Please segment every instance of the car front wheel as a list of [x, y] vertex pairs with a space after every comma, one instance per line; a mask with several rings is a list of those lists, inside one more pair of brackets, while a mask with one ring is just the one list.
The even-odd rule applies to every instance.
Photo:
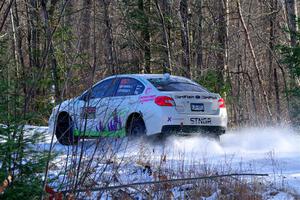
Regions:
[[55, 135], [56, 133], [56, 137], [60, 144], [67, 145], [73, 145], [78, 143], [78, 137], [74, 136], [74, 124], [71, 118], [68, 114], [60, 114], [57, 120]]

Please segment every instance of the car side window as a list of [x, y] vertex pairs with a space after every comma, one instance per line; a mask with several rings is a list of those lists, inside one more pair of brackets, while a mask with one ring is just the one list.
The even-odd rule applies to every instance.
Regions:
[[144, 90], [145, 87], [144, 86], [141, 82], [135, 79], [131, 78], [122, 78], [120, 81], [119, 85], [116, 92], [115, 96], [121, 96], [136, 95], [141, 94]]
[[113, 96], [116, 88], [117, 79], [113, 78], [115, 79], [109, 79], [102, 82], [93, 87], [91, 93], [91, 98], [101, 98]]
[[80, 99], [85, 100], [89, 99], [88, 98], [92, 99], [96, 98], [100, 98], [109, 97], [114, 95], [116, 89], [117, 83], [118, 80], [115, 78], [111, 79], [109, 79], [102, 82], [93, 87], [91, 90], [86, 92]]
[[116, 87], [119, 85], [117, 84], [119, 80], [118, 78], [112, 78], [114, 79], [110, 79], [112, 80], [108, 86], [106, 91], [105, 91], [103, 96], [101, 97], [110, 97], [114, 96], [116, 89]]

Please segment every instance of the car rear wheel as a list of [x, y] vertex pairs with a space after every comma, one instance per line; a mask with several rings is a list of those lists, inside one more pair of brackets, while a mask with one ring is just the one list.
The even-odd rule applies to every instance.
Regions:
[[56, 137], [60, 144], [67, 145], [73, 145], [78, 143], [78, 137], [74, 136], [74, 124], [71, 118], [68, 114], [60, 114], [57, 120], [56, 130], [55, 135], [56, 133]]
[[140, 117], [136, 118], [133, 118], [129, 126], [128, 133], [129, 136], [144, 136], [146, 133], [146, 129], [143, 119]]

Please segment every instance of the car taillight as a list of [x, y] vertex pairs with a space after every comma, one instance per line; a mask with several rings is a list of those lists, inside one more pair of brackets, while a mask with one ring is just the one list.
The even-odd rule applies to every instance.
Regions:
[[173, 98], [166, 96], [159, 96], [155, 98], [155, 103], [160, 106], [175, 106], [175, 102], [174, 102]]
[[225, 108], [225, 102], [223, 98], [220, 98], [218, 101], [219, 105], [219, 108]]

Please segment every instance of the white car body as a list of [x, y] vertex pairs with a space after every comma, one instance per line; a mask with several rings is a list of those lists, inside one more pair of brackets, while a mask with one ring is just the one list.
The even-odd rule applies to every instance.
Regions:
[[[52, 134], [55, 131], [56, 121], [61, 113], [69, 116], [73, 124], [72, 131], [75, 136], [116, 136], [121, 137], [127, 135], [130, 118], [134, 115], [139, 115], [143, 119], [146, 135], [151, 135], [176, 131], [184, 131], [190, 128], [215, 128], [225, 133], [227, 126], [227, 113], [223, 99], [218, 94], [212, 93], [196, 83], [188, 79], [177, 76], [171, 76], [167, 74], [127, 74], [111, 76], [97, 83], [90, 89], [86, 91], [80, 96], [63, 102], [54, 108], [49, 121], [49, 130]], [[180, 90], [186, 88], [197, 91], [171, 91], [175, 88], [181, 86]], [[113, 88], [112, 84], [115, 84]]]

